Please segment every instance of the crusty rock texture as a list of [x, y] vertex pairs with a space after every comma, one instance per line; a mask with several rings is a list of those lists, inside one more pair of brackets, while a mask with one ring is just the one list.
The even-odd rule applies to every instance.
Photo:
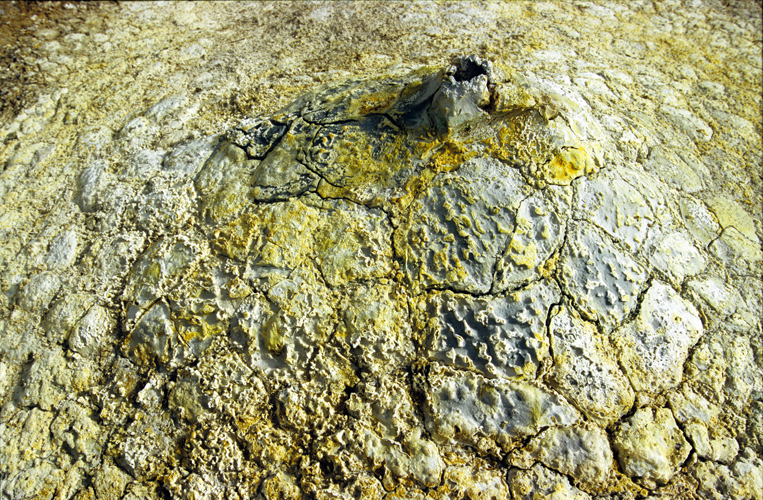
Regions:
[[763, 291], [761, 8], [755, 2], [561, 3], [208, 3], [1, 4], [0, 129], [0, 498], [14, 499], [583, 499], [674, 498], [763, 499]]

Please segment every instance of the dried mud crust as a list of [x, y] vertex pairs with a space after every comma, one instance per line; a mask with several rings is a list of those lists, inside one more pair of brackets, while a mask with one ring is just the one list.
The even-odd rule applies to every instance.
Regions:
[[[4, 331], [20, 331], [19, 337], [2, 336], [0, 439], [0, 495], [9, 498], [639, 498], [763, 498], [760, 403], [760, 297], [754, 293], [761, 267], [759, 219], [744, 204], [721, 194], [701, 197], [692, 185], [709, 181], [674, 174], [680, 159], [639, 137], [614, 134], [620, 123], [570, 83], [556, 83], [511, 67], [507, 61], [460, 55], [442, 67], [394, 68], [310, 90], [280, 110], [247, 119], [225, 133], [148, 141], [162, 129], [177, 130], [200, 111], [186, 99], [169, 96], [132, 113], [118, 131], [96, 130], [82, 135], [79, 146], [92, 153], [62, 196], [73, 223], [35, 227], [37, 239], [18, 254], [36, 265], [22, 280], [13, 261], [3, 264], [8, 314], [0, 317]], [[700, 120], [674, 107], [665, 114], [694, 141], [710, 140]], [[27, 155], [44, 161], [45, 144]]]

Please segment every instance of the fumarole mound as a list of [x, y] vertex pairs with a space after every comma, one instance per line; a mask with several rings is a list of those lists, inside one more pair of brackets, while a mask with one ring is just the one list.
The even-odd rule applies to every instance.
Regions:
[[[77, 235], [63, 232], [50, 244], [49, 268], [28, 279], [13, 301], [18, 311], [47, 311], [42, 321], [51, 350], [27, 364], [9, 405], [33, 408], [1, 423], [6, 460], [0, 480], [5, 498], [52, 498], [43, 492], [89, 491], [99, 498], [420, 498], [445, 499], [634, 498], [660, 494], [762, 498], [760, 440], [733, 413], [748, 405], [753, 388], [753, 351], [746, 333], [758, 327], [739, 292], [724, 281], [723, 265], [743, 275], [760, 272], [760, 242], [745, 210], [722, 198], [723, 217], [683, 193], [676, 179], [627, 158], [578, 93], [475, 56], [464, 56], [443, 67], [423, 67], [335, 84], [309, 92], [275, 114], [247, 120], [224, 136], [205, 137], [177, 146], [159, 161], [138, 157], [118, 176], [147, 178], [137, 190], [121, 189], [106, 165], [94, 163], [79, 174], [73, 199], [83, 213], [102, 213], [101, 231], [110, 235], [85, 256], [102, 285], [97, 292], [57, 293], [65, 284], [55, 269], [68, 263]], [[158, 103], [126, 124], [115, 140], [131, 142], [134, 133], [175, 108], [172, 100]], [[112, 357], [101, 391], [89, 392], [88, 360]], [[729, 350], [741, 361], [728, 366]]]

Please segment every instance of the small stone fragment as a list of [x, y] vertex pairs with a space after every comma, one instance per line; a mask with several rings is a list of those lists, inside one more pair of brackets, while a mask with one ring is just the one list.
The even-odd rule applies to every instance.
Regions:
[[86, 357], [90, 357], [98, 353], [107, 335], [115, 330], [116, 322], [109, 311], [105, 308], [99, 305], [95, 305], [81, 318], [77, 322], [74, 326], [68, 340], [69, 347], [74, 351]]
[[55, 273], [49, 272], [41, 272], [32, 277], [22, 290], [18, 293], [17, 300], [19, 307], [31, 312], [40, 312], [46, 309], [58, 291], [61, 284], [60, 278]]
[[65, 269], [73, 264], [77, 255], [79, 240], [77, 233], [72, 230], [66, 230], [57, 235], [53, 240], [50, 245], [45, 261], [49, 269]]

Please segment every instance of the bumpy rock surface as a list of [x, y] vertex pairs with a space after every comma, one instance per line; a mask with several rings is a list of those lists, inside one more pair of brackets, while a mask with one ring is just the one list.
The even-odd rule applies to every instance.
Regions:
[[419, 3], [407, 5], [341, 3], [0, 5], [4, 16], [0, 105], [0, 444], [0, 498], [17, 499], [475, 499], [763, 498], [763, 448], [761, 140], [761, 11], [745, 3]]

